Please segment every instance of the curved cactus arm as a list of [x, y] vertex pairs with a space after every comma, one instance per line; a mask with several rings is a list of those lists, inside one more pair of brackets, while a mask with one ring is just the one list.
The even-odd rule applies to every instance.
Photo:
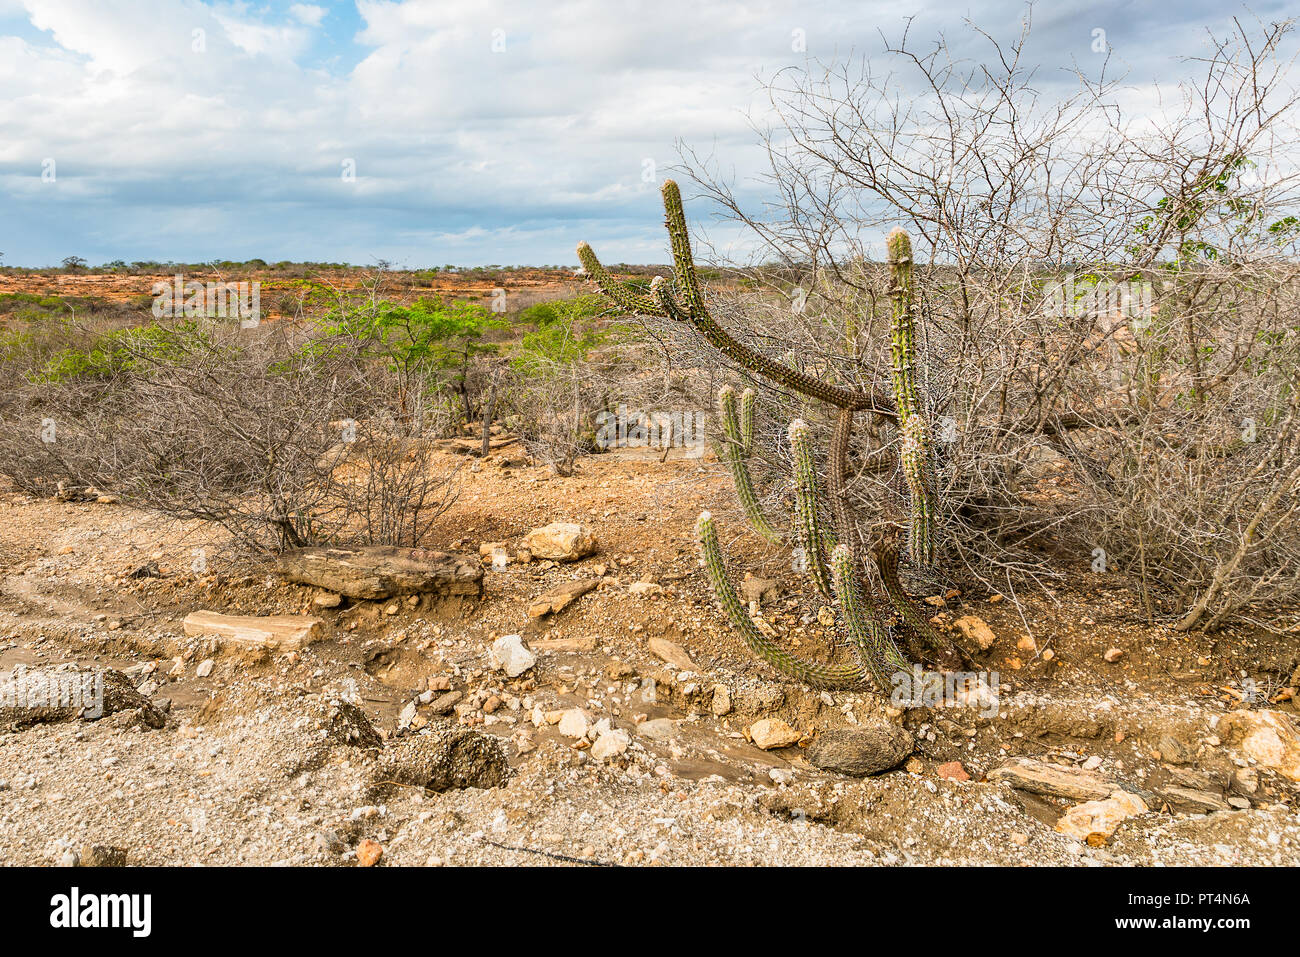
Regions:
[[651, 280], [650, 291], [660, 308], [660, 314], [679, 322], [687, 323], [691, 322], [689, 316], [675, 298], [673, 293], [672, 284], [662, 277], [656, 276]]
[[890, 294], [893, 304], [891, 331], [892, 379], [900, 422], [900, 461], [907, 485], [911, 517], [908, 545], [910, 557], [919, 564], [930, 564], [934, 561], [937, 495], [930, 454], [930, 432], [926, 414], [917, 393], [916, 370], [915, 302], [912, 246], [907, 233], [899, 227], [888, 234], [886, 243], [892, 282]]
[[845, 546], [836, 546], [831, 558], [836, 598], [856, 651], [882, 693], [889, 696], [894, 686], [894, 676], [901, 672], [910, 672], [911, 664], [897, 647], [881, 624], [874, 605], [860, 587], [853, 570], [854, 560], [851, 551]]
[[815, 466], [809, 428], [803, 420], [797, 419], [791, 423], [788, 432], [794, 458], [795, 526], [798, 543], [805, 553], [809, 571], [818, 590], [828, 599], [832, 597], [832, 585], [824, 557], [831, 552], [823, 538], [823, 530], [818, 509]]
[[894, 404], [888, 397], [878, 392], [867, 394], [826, 383], [817, 378], [777, 362], [737, 341], [720, 326], [707, 311], [692, 254], [679, 189], [674, 181], [666, 180], [662, 189], [674, 260], [676, 286], [681, 292], [685, 305], [673, 318], [684, 318], [713, 346], [728, 358], [744, 368], [792, 390], [835, 406], [859, 409], [873, 409], [884, 415], [894, 416]]
[[786, 652], [758, 630], [747, 614], [727, 574], [711, 513], [704, 511], [699, 517], [696, 527], [696, 536], [701, 558], [715, 595], [735, 628], [752, 652], [783, 674], [816, 688], [834, 690], [862, 687], [868, 675], [861, 665], [832, 666], [808, 661]]
[[748, 466], [747, 457], [744, 453], [741, 432], [737, 416], [734, 390], [729, 386], [724, 386], [719, 392], [719, 411], [724, 433], [723, 454], [732, 471], [733, 482], [741, 507], [755, 532], [771, 544], [782, 541], [782, 535], [768, 522], [761, 509]]
[[741, 446], [743, 453], [747, 456], [752, 454], [754, 441], [754, 424], [755, 394], [753, 388], [746, 388], [742, 393], [740, 399], [740, 408], [739, 413]]
[[893, 609], [901, 620], [902, 624], [912, 632], [940, 659], [951, 659], [959, 655], [953, 644], [938, 633], [930, 622], [929, 616], [905, 591], [898, 576], [899, 548], [897, 533], [889, 533], [876, 543], [873, 552], [877, 568]]
[[588, 276], [595, 281], [603, 294], [618, 307], [626, 312], [636, 314], [664, 316], [666, 313], [656, 298], [638, 293], [630, 285], [615, 278], [604, 268], [587, 242], [580, 242], [577, 247], [577, 254], [582, 265]]

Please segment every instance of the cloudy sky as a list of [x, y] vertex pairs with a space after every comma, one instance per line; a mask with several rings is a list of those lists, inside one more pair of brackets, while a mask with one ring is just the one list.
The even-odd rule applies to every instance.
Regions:
[[[281, 259], [370, 263], [382, 258], [403, 266], [576, 263], [575, 241], [589, 239], [607, 261], [661, 262], [666, 259], [654, 180], [669, 174], [678, 138], [715, 155], [743, 176], [761, 160], [749, 116], [762, 106], [761, 79], [784, 67], [875, 52], [911, 18], [914, 41], [946, 35], [958, 50], [970, 41], [967, 16], [1001, 39], [1013, 39], [1026, 6], [1017, 0], [918, 3], [913, 0], [746, 0], [413, 0], [409, 2], [228, 3], [181, 0], [0, 0], [0, 250], [10, 265], [47, 265], [76, 254], [95, 264], [113, 260]], [[1221, 30], [1233, 12], [1220, 0], [1061, 2], [1035, 6], [1032, 50], [1044, 86], [1067, 84], [1069, 68], [1100, 69], [1092, 32], [1099, 27], [1138, 90], [1154, 82], [1173, 85], [1185, 69], [1176, 57], [1200, 52], [1206, 26]], [[1249, 10], [1264, 20], [1285, 16], [1288, 0], [1253, 0]]]

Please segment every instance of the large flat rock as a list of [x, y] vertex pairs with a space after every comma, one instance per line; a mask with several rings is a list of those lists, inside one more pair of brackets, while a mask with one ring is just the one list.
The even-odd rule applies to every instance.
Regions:
[[1017, 789], [1052, 797], [1086, 801], [1099, 801], [1108, 798], [1118, 788], [1117, 784], [1094, 772], [1041, 762], [1026, 758], [1018, 758], [988, 772], [987, 779], [992, 782], [1005, 782]]
[[216, 635], [242, 646], [277, 651], [299, 650], [320, 637], [323, 621], [316, 617], [292, 615], [262, 616], [229, 616], [211, 611], [201, 610], [188, 615], [183, 622], [184, 632], [189, 636]]
[[480, 563], [466, 556], [446, 552], [388, 546], [367, 546], [345, 547], [317, 546], [286, 551], [277, 558], [277, 570], [281, 576], [290, 581], [317, 586], [355, 599], [384, 599], [399, 595], [432, 594], [443, 596], [480, 596], [482, 589], [483, 570]]

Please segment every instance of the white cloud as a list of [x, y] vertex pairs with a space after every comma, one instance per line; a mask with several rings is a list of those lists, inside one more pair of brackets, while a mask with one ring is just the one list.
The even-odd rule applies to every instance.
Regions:
[[[275, 11], [260, 4], [187, 0], [26, 0], [27, 16], [48, 42], [0, 36], [0, 126], [0, 195], [17, 202], [22, 238], [2, 241], [8, 262], [48, 262], [75, 252], [90, 259], [259, 255], [319, 259], [378, 256], [406, 262], [570, 261], [576, 238], [603, 239], [602, 253], [612, 260], [663, 259], [654, 185], [641, 181], [646, 159], [665, 177], [679, 136], [744, 172], [760, 160], [745, 112], [765, 106], [755, 77], [804, 60], [791, 46], [792, 30], [805, 30], [808, 56], [827, 57], [878, 48], [880, 28], [894, 35], [912, 12], [931, 17], [912, 27], [914, 38], [942, 23], [955, 36], [963, 29], [917, 0], [829, 0], [813, 5], [764, 0], [560, 0], [546, 5], [492, 0], [359, 0], [353, 12], [300, 2]], [[1054, 10], [1045, 30], [1059, 62], [1046, 61], [1051, 75], [1075, 48], [1086, 55], [1096, 12]], [[982, 0], [972, 16], [995, 31], [1012, 31], [1021, 12], [1020, 0]], [[58, 160], [58, 185], [40, 183], [40, 162], [48, 156]], [[1143, 26], [1141, 56], [1159, 47], [1150, 24]], [[344, 159], [356, 161], [356, 182], [340, 179]], [[1122, 24], [1110, 28], [1112, 43], [1123, 43]]]
[[306, 26], [316, 27], [320, 26], [327, 11], [319, 5], [296, 3], [290, 6], [290, 14], [301, 23]]

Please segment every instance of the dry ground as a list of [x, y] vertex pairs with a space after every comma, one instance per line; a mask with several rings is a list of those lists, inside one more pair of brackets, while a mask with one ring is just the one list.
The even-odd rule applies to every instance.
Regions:
[[[36, 500], [12, 490], [0, 493], [0, 670], [75, 662], [125, 671], [170, 712], [164, 728], [146, 728], [122, 715], [0, 729], [0, 861], [19, 864], [56, 864], [87, 843], [122, 847], [135, 864], [354, 863], [363, 840], [383, 845], [383, 865], [440, 863], [785, 864], [975, 863], [1011, 864], [1300, 863], [1295, 783], [1266, 770], [1248, 808], [1199, 814], [1160, 804], [1123, 824], [1107, 844], [1092, 848], [1052, 829], [1067, 803], [982, 780], [988, 771], [1018, 755], [1090, 767], [1149, 797], [1164, 787], [1231, 774], [1250, 762], [1219, 743], [1214, 724], [1236, 701], [1245, 677], [1270, 696], [1288, 681], [1300, 648], [1296, 635], [1267, 636], [1248, 631], [1186, 636], [1143, 624], [1122, 579], [1088, 573], [1086, 557], [1049, 596], [957, 595], [935, 610], [941, 621], [978, 614], [998, 636], [978, 664], [1003, 678], [996, 717], [967, 708], [910, 709], [898, 716], [916, 738], [915, 754], [899, 769], [862, 779], [819, 770], [807, 761], [807, 745], [827, 730], [881, 721], [887, 704], [872, 694], [820, 694], [783, 681], [751, 657], [717, 612], [694, 557], [690, 527], [704, 506], [720, 514], [736, 580], [743, 570], [784, 581], [786, 595], [763, 608], [773, 627], [804, 654], [828, 652], [815, 610], [783, 556], [744, 534], [724, 477], [713, 462], [622, 453], [580, 459], [578, 475], [561, 479], [528, 464], [515, 444], [465, 468], [460, 498], [425, 544], [475, 553], [482, 542], [517, 542], [529, 529], [554, 521], [579, 521], [596, 529], [599, 553], [572, 564], [518, 561], [486, 572], [483, 601], [455, 604], [357, 602], [326, 610], [313, 607], [317, 589], [283, 583], [255, 564], [223, 562], [221, 536], [196, 524], [180, 526], [120, 505]], [[417, 711], [430, 730], [454, 721], [501, 739], [512, 770], [505, 786], [433, 792], [388, 782], [373, 751], [317, 732], [342, 700], [356, 701], [393, 749], [417, 732], [398, 728], [399, 713], [421, 692], [444, 684], [464, 694], [460, 711], [442, 719]], [[244, 614], [313, 613], [326, 619], [325, 638], [303, 650], [258, 660], [218, 652], [209, 640], [184, 638], [179, 622], [197, 608]], [[614, 761], [600, 762], [532, 714], [580, 706], [630, 733], [632, 745]], [[487, 651], [493, 639], [516, 632], [539, 653], [537, 666], [514, 680], [488, 668]], [[565, 580], [598, 577], [602, 585], [556, 616], [528, 618], [530, 600]], [[804, 734], [798, 745], [763, 752], [747, 740], [750, 724], [779, 716]], [[656, 637], [684, 646], [697, 670], [670, 666], [648, 647]], [[720, 716], [712, 708], [716, 684], [726, 687], [732, 708]], [[936, 769], [959, 760], [970, 781], [949, 780]], [[639, 596], [628, 588], [638, 580], [659, 584], [663, 591]], [[637, 730], [656, 717], [665, 732], [651, 738]], [[1282, 700], [1267, 706], [1294, 716], [1293, 702]], [[195, 671], [210, 656], [216, 664], [205, 678]]]

